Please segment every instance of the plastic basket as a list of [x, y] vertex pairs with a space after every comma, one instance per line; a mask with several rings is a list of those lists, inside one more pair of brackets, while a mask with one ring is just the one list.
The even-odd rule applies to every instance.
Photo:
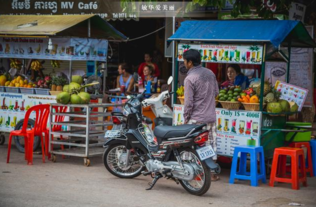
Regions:
[[233, 102], [223, 101], [219, 101], [224, 109], [233, 110], [237, 110], [239, 109], [241, 105], [240, 102]]
[[7, 87], [5, 88], [6, 92], [11, 93], [20, 93], [20, 88], [16, 87]]
[[[246, 111], [259, 111], [260, 109], [260, 103], [242, 103]], [[263, 108], [264, 108], [266, 104], [263, 104]]]
[[6, 92], [6, 89], [5, 91], [6, 87], [4, 86], [0, 86], [0, 92]]
[[35, 94], [35, 92], [33, 88], [20, 88], [21, 93], [26, 94]]
[[50, 95], [50, 92], [49, 94], [50, 90], [49, 89], [37, 88], [35, 90], [35, 94], [44, 95]]

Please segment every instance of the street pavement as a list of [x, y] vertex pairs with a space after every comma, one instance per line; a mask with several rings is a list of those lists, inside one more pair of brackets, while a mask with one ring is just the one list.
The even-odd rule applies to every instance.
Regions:
[[236, 184], [230, 185], [228, 182], [230, 169], [223, 169], [220, 180], [216, 182], [212, 182], [210, 190], [204, 195], [200, 197], [191, 195], [184, 190], [181, 186], [172, 181], [164, 179], [160, 179], [152, 191], [145, 191], [152, 178], [142, 176], [132, 179], [120, 179], [111, 175], [104, 167], [101, 157], [91, 158], [91, 166], [86, 168], [83, 164], [83, 159], [76, 157], [68, 157], [63, 160], [61, 156], [57, 156], [57, 162], [55, 163], [46, 160], [46, 163], [42, 163], [41, 155], [34, 155], [33, 165], [28, 166], [24, 158], [24, 154], [18, 152], [13, 144], [12, 146], [10, 163], [6, 164], [7, 150], [7, 143], [4, 145], [0, 145], [0, 207], [79, 207], [83, 206], [96, 207], [110, 206], [119, 207], [173, 207], [200, 207], [215, 207], [219, 206], [224, 207], [232, 207], [236, 206], [245, 207], [249, 206], [254, 207], [283, 207], [298, 204], [305, 207], [316, 207], [316, 177], [312, 178], [308, 177], [308, 187], [301, 187], [300, 190], [292, 190], [290, 184], [278, 183], [273, 188], [265, 184], [260, 183], [259, 187], [251, 187], [249, 181], [236, 181]]

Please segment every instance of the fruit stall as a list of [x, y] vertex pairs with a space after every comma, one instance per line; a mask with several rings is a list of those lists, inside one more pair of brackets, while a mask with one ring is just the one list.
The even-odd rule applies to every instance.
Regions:
[[[96, 15], [73, 15], [69, 16], [57, 15], [45, 15], [41, 16], [35, 15], [20, 16], [4, 15], [0, 15], [0, 59], [8, 60], [9, 65], [0, 77], [0, 98], [1, 105], [0, 110], [1, 114], [0, 121], [0, 132], [9, 132], [22, 126], [24, 116], [26, 111], [31, 107], [40, 104], [53, 103], [70, 104], [88, 104], [91, 102], [99, 103], [103, 96], [94, 94], [96, 90], [101, 91], [99, 86], [105, 85], [105, 74], [103, 74], [103, 81], [94, 81], [99, 79], [98, 63], [104, 63], [105, 67], [103, 73], [106, 68], [108, 44], [109, 39], [112, 41], [122, 41], [127, 38], [116, 30], [108, 23]], [[94, 62], [94, 71], [91, 77], [84, 79], [82, 75], [72, 75], [77, 69], [72, 67], [73, 61], [87, 61]], [[68, 77], [57, 74], [53, 76], [47, 72], [43, 65], [44, 61], [50, 62], [50, 67], [68, 75]], [[69, 62], [69, 68], [60, 68], [60, 62]], [[89, 87], [94, 90], [87, 94]], [[90, 100], [95, 97], [97, 100]]]
[[[290, 77], [291, 49], [296, 48], [312, 48], [316, 45], [303, 24], [297, 21], [262, 20], [258, 21], [249, 20], [241, 21], [199, 21], [193, 20], [182, 22], [180, 28], [167, 40], [176, 42], [175, 57], [175, 79], [174, 90], [177, 91], [174, 100], [179, 96], [181, 104], [183, 103], [184, 88], [178, 85], [179, 66], [183, 60], [183, 53], [189, 49], [195, 49], [200, 52], [203, 65], [216, 63], [219, 69], [226, 67], [230, 64], [237, 64], [244, 68], [250, 65], [254, 66], [258, 75], [257, 80], [251, 82], [248, 87], [232, 85], [226, 86], [220, 86], [219, 94], [216, 98], [216, 119], [217, 141], [217, 154], [225, 156], [232, 156], [236, 145], [264, 146], [265, 157], [272, 157], [275, 148], [286, 145], [285, 138], [289, 131], [295, 134], [300, 130], [290, 129], [287, 123], [288, 117], [301, 111], [309, 94], [309, 89], [290, 84]], [[280, 56], [286, 65], [285, 80], [278, 80], [273, 84], [266, 76], [266, 61], [274, 60], [276, 56]], [[183, 123], [183, 117], [179, 118], [183, 112], [183, 105], [175, 104], [174, 108], [177, 113], [175, 125]], [[218, 81], [225, 81], [221, 77], [226, 76], [226, 71], [216, 74]], [[313, 130], [304, 128], [304, 131]]]

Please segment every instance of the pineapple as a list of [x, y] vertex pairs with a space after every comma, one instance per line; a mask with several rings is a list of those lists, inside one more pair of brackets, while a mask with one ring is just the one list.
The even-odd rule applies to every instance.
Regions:
[[[271, 93], [272, 87], [270, 83], [269, 80], [268, 80], [264, 82], [264, 91], [263, 93], [265, 97], [270, 91]], [[256, 93], [259, 97], [261, 93], [261, 84], [257, 87], [256, 92]]]

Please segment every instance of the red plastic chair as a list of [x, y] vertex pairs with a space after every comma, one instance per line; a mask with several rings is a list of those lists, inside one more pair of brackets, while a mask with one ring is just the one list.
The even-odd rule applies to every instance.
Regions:
[[[47, 155], [49, 160], [51, 158], [51, 154], [49, 152], [49, 128], [46, 128], [45, 131], [45, 141], [46, 157]], [[55, 113], [64, 113], [66, 112], [68, 108], [65, 106], [53, 106]], [[64, 121], [65, 116], [59, 115], [55, 115], [54, 120], [55, 123], [59, 123]], [[54, 124], [52, 128], [52, 132], [61, 131], [62, 131], [62, 125], [58, 125]], [[61, 135], [60, 134], [60, 139], [63, 140], [63, 136]], [[61, 147], [62, 151], [64, 148], [64, 147], [62, 144]], [[53, 145], [51, 145], [51, 149], [53, 149]], [[52, 139], [53, 141], [53, 137], [52, 135]], [[63, 157], [64, 159], [64, 156]]]
[[[9, 164], [12, 139], [13, 136], [23, 136], [25, 141], [25, 159], [27, 160], [27, 164], [33, 164], [33, 149], [34, 137], [38, 135], [41, 139], [42, 149], [42, 156], [43, 164], [45, 161], [45, 152], [43, 138], [43, 134], [45, 131], [48, 119], [49, 113], [49, 106], [48, 104], [44, 104], [42, 105], [37, 105], [32, 107], [26, 112], [22, 128], [21, 130], [16, 130], [11, 132], [9, 138], [8, 149], [7, 162]], [[32, 112], [35, 112], [36, 115], [34, 127], [31, 129], [27, 129], [28, 123], [29, 118]]]

